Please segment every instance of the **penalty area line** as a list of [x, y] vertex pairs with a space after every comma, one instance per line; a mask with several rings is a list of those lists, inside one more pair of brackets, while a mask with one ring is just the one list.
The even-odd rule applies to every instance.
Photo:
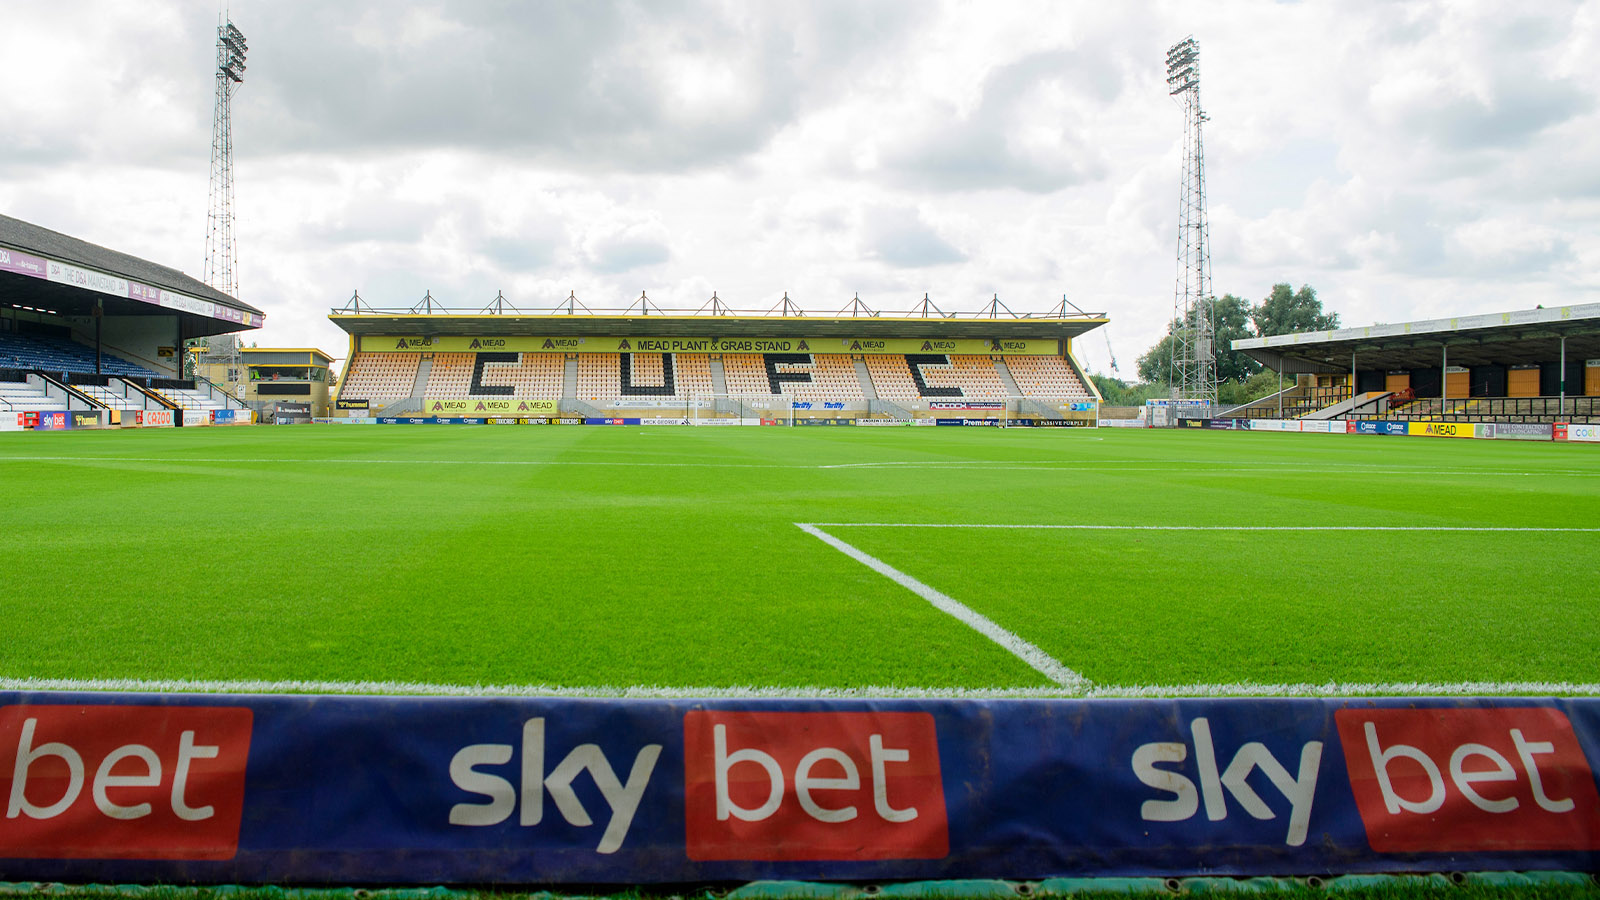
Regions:
[[1057, 685], [1080, 694], [1090, 687], [1089, 682], [1078, 673], [1068, 668], [1036, 646], [953, 598], [810, 524], [795, 523], [797, 527], [921, 597], [935, 607], [975, 630], [1015, 656]]

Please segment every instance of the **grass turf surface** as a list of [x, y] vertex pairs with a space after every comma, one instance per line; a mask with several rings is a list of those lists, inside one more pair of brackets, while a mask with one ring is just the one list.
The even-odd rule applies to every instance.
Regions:
[[982, 613], [1101, 687], [1210, 683], [1541, 681], [1592, 683], [1600, 669], [1599, 532], [1237, 531], [1236, 526], [1600, 528], [1600, 452], [1582, 445], [1340, 436], [1090, 430], [314, 426], [0, 435], [0, 572], [0, 678], [394, 681], [460, 685], [1027, 688], [1050, 684], [1015, 656], [899, 585], [798, 529], [794, 522], [1223, 526], [1202, 532], [826, 527], [829, 533]]

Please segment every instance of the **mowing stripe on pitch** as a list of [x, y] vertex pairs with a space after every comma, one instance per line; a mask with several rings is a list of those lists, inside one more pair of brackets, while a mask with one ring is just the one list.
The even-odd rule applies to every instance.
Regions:
[[[547, 460], [382, 459], [378, 458], [330, 458], [160, 457], [32, 455], [28, 456], [0, 456], [0, 464], [23, 462], [83, 463], [248, 464], [415, 465], [470, 466], [573, 466], [651, 468], [712, 468], [794, 470], [943, 470], [1020, 471], [1077, 475], [1087, 472], [1099, 474], [1127, 474], [1149, 472], [1179, 473], [1188, 476], [1228, 476], [1240, 474], [1263, 475], [1260, 465], [1229, 467], [1205, 466], [1189, 469], [1186, 463], [1112, 467], [1100, 462], [987, 463], [980, 461], [909, 463], [793, 464], [769, 463], [628, 461], [555, 459]], [[1350, 466], [1319, 471], [1319, 475], [1425, 475], [1429, 477], [1600, 477], [1600, 472], [1560, 470], [1523, 471], [1433, 468], [1361, 468]]]
[[920, 596], [935, 607], [962, 622], [1008, 651], [1056, 684], [1068, 689], [1081, 692], [1089, 687], [1089, 683], [1079, 674], [1068, 668], [1036, 646], [954, 599], [810, 524], [795, 523], [799, 528]]
[[470, 685], [382, 681], [124, 679], [0, 678], [0, 691], [244, 694], [295, 694], [484, 697], [569, 697], [615, 699], [739, 699], [750, 698], [855, 699], [878, 698], [978, 699], [1128, 699], [1198, 697], [1351, 697], [1418, 696], [1600, 696], [1600, 684], [1544, 681], [1510, 681], [1278, 684], [1247, 682], [1210, 684], [1130, 686], [1100, 685], [1085, 689], [1062, 687], [991, 688], [925, 688], [897, 686], [827, 687], [714, 686], [694, 687], [602, 685], [586, 686], [542, 685]]

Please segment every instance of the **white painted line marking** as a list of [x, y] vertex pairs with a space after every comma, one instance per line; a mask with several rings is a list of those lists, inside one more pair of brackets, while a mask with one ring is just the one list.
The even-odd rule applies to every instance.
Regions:
[[1090, 685], [1082, 676], [1063, 665], [1036, 646], [954, 599], [810, 524], [795, 523], [799, 528], [920, 596], [935, 607], [967, 625], [1019, 658], [1054, 683], [1070, 690], [1083, 691]]
[[1393, 526], [1371, 525], [1341, 526], [1272, 526], [1095, 524], [1021, 524], [833, 522], [829, 523], [797, 523], [800, 527], [837, 528], [855, 527], [870, 528], [993, 529], [1044, 530], [1157, 531], [1275, 532], [1463, 532], [1600, 533], [1600, 527], [1484, 526]]
[[604, 460], [490, 460], [323, 458], [243, 458], [151, 457], [41, 456], [0, 456], [0, 462], [57, 462], [122, 463], [126, 462], [180, 464], [186, 463], [223, 464], [267, 464], [271, 463], [361, 465], [372, 464], [395, 465], [502, 466], [574, 466], [730, 468], [765, 469], [815, 469], [814, 465], [794, 465], [702, 462], [693, 463], [608, 461]]
[[969, 689], [890, 686], [835, 687], [813, 686], [779, 687], [745, 686], [698, 687], [597, 685], [593, 686], [521, 685], [459, 685], [418, 682], [374, 681], [119, 679], [0, 678], [0, 691], [103, 691], [173, 693], [391, 695], [484, 697], [489, 696], [611, 698], [623, 699], [778, 698], [854, 699], [862, 698], [991, 699], [1093, 699], [1211, 697], [1527, 696], [1600, 696], [1600, 684], [1550, 681], [1510, 681], [1277, 684], [1245, 682], [1167, 686], [1095, 686], [1091, 688], [1046, 687]]
[[[1195, 462], [1196, 468], [1184, 468], [1191, 463], [1130, 465], [1100, 462], [985, 463], [981, 461], [909, 463], [802, 464], [583, 460], [479, 460], [439, 459], [180, 457], [73, 456], [56, 455], [50, 456], [0, 456], [0, 462], [223, 464], [441, 465], [450, 466], [568, 466], [664, 468], [715, 468], [794, 470], [848, 470], [852, 469], [1018, 471], [1075, 475], [1162, 472], [1194, 476], [1263, 475], [1262, 466], [1219, 467]], [[1519, 471], [1428, 468], [1366, 468], [1342, 466], [1318, 469], [1316, 476], [1345, 475], [1418, 475], [1465, 478], [1554, 476], [1567, 477], [1600, 477], [1600, 472], [1563, 470]]]

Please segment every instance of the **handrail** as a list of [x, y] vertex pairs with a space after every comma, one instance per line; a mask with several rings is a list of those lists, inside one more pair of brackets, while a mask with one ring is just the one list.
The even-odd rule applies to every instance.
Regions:
[[89, 404], [91, 409], [110, 409], [110, 407], [97, 399], [81, 391], [64, 381], [57, 380], [45, 371], [35, 369], [28, 372], [40, 378], [50, 385], [64, 391], [70, 397]]
[[1515, 418], [1554, 421], [1576, 418], [1593, 418], [1600, 414], [1595, 397], [1586, 395], [1569, 396], [1563, 398], [1552, 396], [1526, 397], [1480, 397], [1456, 398], [1420, 397], [1405, 405], [1380, 414], [1365, 415], [1360, 418], [1396, 421], [1448, 421], [1461, 422], [1494, 421]]
[[208, 386], [212, 399], [216, 399], [217, 393], [221, 393], [225, 399], [223, 400], [224, 408], [234, 408], [227, 405], [230, 403], [236, 403], [240, 404], [238, 408], [249, 408], [238, 398], [233, 396], [216, 384], [203, 376], [195, 375], [193, 378], [197, 385], [202, 383]]
[[120, 381], [133, 388], [148, 399], [153, 400], [162, 408], [174, 411], [181, 410], [180, 406], [156, 391], [139, 384], [132, 377], [124, 376], [119, 376]]

